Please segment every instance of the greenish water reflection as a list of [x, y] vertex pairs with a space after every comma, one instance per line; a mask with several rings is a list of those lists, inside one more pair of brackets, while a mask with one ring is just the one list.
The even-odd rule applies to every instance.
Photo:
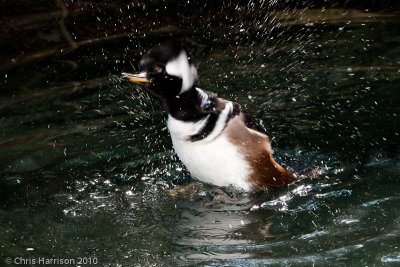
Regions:
[[97, 257], [101, 265], [145, 266], [152, 265], [174, 266], [199, 264], [207, 266], [318, 265], [330, 264], [347, 265], [371, 265], [400, 264], [400, 210], [399, 120], [400, 112], [400, 34], [399, 21], [394, 19], [373, 22], [321, 26], [311, 31], [304, 28], [302, 38], [285, 39], [281, 47], [271, 47], [265, 42], [256, 42], [250, 45], [220, 45], [198, 53], [198, 66], [201, 78], [200, 86], [242, 103], [261, 118], [272, 139], [277, 157], [295, 170], [298, 165], [319, 165], [324, 172], [315, 178], [299, 181], [287, 188], [258, 195], [249, 195], [230, 189], [224, 189], [233, 202], [212, 204], [214, 188], [206, 185], [192, 198], [173, 198], [167, 191], [177, 184], [185, 184], [191, 179], [173, 153], [163, 115], [158, 104], [131, 85], [122, 83], [112, 75], [90, 81], [63, 83], [56, 87], [37, 89], [34, 94], [25, 90], [29, 85], [19, 84], [22, 89], [1, 98], [0, 189], [2, 204], [0, 220], [0, 249], [2, 257], [51, 257], [64, 258]]

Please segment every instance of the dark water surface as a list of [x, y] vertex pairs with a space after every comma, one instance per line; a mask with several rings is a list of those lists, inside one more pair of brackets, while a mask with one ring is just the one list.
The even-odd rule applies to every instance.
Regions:
[[[278, 159], [292, 167], [317, 165], [322, 172], [314, 178], [299, 181], [286, 188], [260, 194], [246, 194], [231, 188], [223, 189], [227, 196], [207, 184], [189, 196], [171, 197], [169, 189], [187, 184], [192, 180], [173, 152], [163, 115], [158, 104], [133, 85], [122, 82], [114, 74], [133, 69], [109, 69], [103, 76], [92, 79], [90, 55], [86, 50], [79, 51], [88, 58], [86, 74], [74, 74], [75, 79], [45, 83], [49, 76], [64, 74], [63, 66], [49, 63], [15, 71], [4, 78], [10, 89], [0, 97], [0, 187], [1, 198], [0, 221], [0, 249], [2, 261], [7, 257], [28, 259], [96, 257], [100, 266], [179, 266], [183, 265], [230, 266], [301, 265], [400, 266], [400, 26], [400, 20], [392, 18], [301, 27], [282, 34], [236, 40], [210, 39], [206, 46], [193, 45], [194, 55], [200, 74], [200, 87], [216, 92], [221, 96], [238, 101], [263, 120]], [[239, 30], [239, 36], [247, 34], [244, 28]]]

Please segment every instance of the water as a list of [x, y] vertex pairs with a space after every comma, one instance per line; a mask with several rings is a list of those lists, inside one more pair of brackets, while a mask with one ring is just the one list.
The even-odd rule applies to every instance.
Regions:
[[[59, 79], [51, 80], [64, 67], [48, 61], [29, 68], [22, 67], [5, 75], [6, 90], [0, 99], [0, 174], [1, 212], [0, 221], [0, 251], [2, 260], [8, 257], [18, 261], [38, 258], [97, 259], [100, 266], [184, 266], [188, 265], [215, 266], [313, 265], [394, 266], [400, 264], [400, 196], [399, 125], [400, 107], [400, 38], [399, 19], [385, 18], [294, 27], [277, 36], [273, 33], [256, 37], [244, 30], [239, 32], [239, 42], [235, 41], [236, 29], [228, 39], [209, 38], [205, 45], [193, 47], [201, 79], [200, 87], [216, 92], [221, 96], [238, 101], [262, 120], [271, 138], [276, 157], [294, 169], [306, 166], [319, 166], [320, 174], [313, 178], [299, 181], [286, 188], [258, 194], [246, 194], [229, 187], [220, 192], [213, 186], [203, 185], [182, 197], [173, 197], [169, 189], [190, 184], [191, 178], [173, 153], [165, 122], [165, 117], [157, 103], [133, 85], [121, 82], [116, 76], [123, 69], [92, 66], [81, 62], [80, 73], [63, 73]], [[267, 36], [281, 38], [276, 42]], [[96, 70], [104, 76], [96, 76]]]

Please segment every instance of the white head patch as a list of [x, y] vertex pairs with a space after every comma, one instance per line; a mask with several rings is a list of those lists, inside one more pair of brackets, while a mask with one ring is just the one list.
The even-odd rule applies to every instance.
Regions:
[[182, 80], [182, 87], [180, 93], [182, 93], [188, 90], [192, 87], [194, 83], [197, 78], [197, 72], [196, 68], [192, 65], [190, 65], [188, 59], [187, 55], [185, 51], [182, 51], [179, 55], [179, 56], [174, 59], [170, 61], [166, 64], [166, 72], [170, 75], [176, 76], [181, 78]]

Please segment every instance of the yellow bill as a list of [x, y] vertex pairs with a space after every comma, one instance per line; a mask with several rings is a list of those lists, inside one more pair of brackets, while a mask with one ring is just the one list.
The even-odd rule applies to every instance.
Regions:
[[126, 79], [131, 82], [141, 84], [146, 84], [150, 82], [150, 80], [146, 78], [146, 73], [142, 72], [143, 73], [134, 74], [126, 73], [122, 73], [122, 78]]

